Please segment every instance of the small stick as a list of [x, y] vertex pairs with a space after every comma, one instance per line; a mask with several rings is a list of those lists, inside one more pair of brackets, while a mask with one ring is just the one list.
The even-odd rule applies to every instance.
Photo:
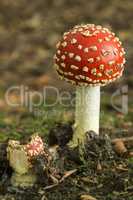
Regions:
[[116, 169], [122, 171], [126, 171], [124, 172], [128, 171], [128, 168], [120, 167], [122, 166], [117, 166]]
[[65, 181], [63, 180], [70, 176], [77, 171], [77, 169], [73, 169], [75, 170], [72, 170], [65, 172], [64, 176], [61, 178], [59, 182], [61, 183], [63, 181]]
[[59, 182], [51, 185], [47, 186], [42, 189], [46, 190], [51, 189], [59, 185], [60, 182], [61, 184], [61, 182], [65, 180], [63, 179], [65, 179], [77, 171], [77, 169], [75, 169], [73, 170], [67, 171], [63, 177], [61, 178]]
[[42, 189], [46, 190], [51, 189], [59, 185], [60, 184], [53, 184], [48, 186], [47, 186]]

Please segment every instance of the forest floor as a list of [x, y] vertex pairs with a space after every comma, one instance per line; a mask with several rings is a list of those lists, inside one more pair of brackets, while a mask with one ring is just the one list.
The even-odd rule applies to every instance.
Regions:
[[[1, 155], [0, 158], [0, 172], [1, 176], [0, 193], [0, 199], [3, 200], [5, 199], [26, 200], [30, 198], [37, 200], [45, 199], [52, 200], [79, 200], [88, 200], [92, 199], [103, 200], [133, 200], [133, 158], [122, 155], [117, 155], [114, 151], [112, 145], [111, 154], [110, 153], [110, 147], [106, 146], [105, 140], [101, 140], [98, 144], [94, 142], [88, 152], [88, 156], [85, 162], [81, 163], [66, 158], [66, 155], [64, 155], [66, 162], [63, 169], [65, 171], [73, 170], [77, 169], [75, 173], [56, 186], [50, 189], [45, 189], [44, 185], [36, 185], [31, 189], [23, 189], [12, 187], [10, 184], [11, 171], [7, 168], [7, 161], [3, 161]], [[71, 126], [73, 122], [73, 116], [74, 108], [64, 110], [59, 106], [55, 108], [60, 112], [59, 116], [54, 115], [49, 117], [42, 116], [35, 116], [35, 113], [31, 113], [25, 108], [11, 108], [6, 105], [4, 109], [4, 102], [3, 104], [3, 111], [0, 115], [0, 142], [2, 143], [7, 142], [8, 139], [16, 139], [21, 140], [28, 137], [34, 133], [38, 133], [47, 143], [48, 141], [50, 130], [55, 130], [54, 133], [57, 138], [57, 144], [60, 145], [62, 140], [60, 137], [64, 137], [64, 134], [69, 135], [69, 130], [66, 126]], [[132, 112], [129, 111], [128, 115], [121, 114], [115, 111], [108, 105], [108, 101], [104, 100], [102, 103], [102, 107], [105, 113], [101, 115], [101, 125], [100, 134], [102, 135], [107, 134], [112, 139], [132, 136], [133, 125], [132, 122]], [[131, 152], [133, 151], [133, 144], [131, 142], [126, 144], [126, 148]], [[49, 110], [41, 106], [40, 111], [44, 110], [44, 113]], [[66, 125], [59, 125], [60, 128], [57, 128], [60, 123]], [[94, 153], [89, 156], [90, 151]], [[100, 170], [98, 165], [100, 161]], [[113, 157], [109, 157], [109, 155], [113, 155]]]

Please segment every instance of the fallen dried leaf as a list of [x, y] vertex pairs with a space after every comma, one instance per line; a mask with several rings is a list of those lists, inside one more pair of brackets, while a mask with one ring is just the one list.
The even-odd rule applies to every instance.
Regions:
[[97, 167], [97, 171], [101, 171], [102, 169], [101, 163], [99, 162], [98, 161]]
[[133, 157], [133, 152], [129, 152], [129, 157]]
[[82, 200], [96, 200], [96, 198], [92, 197], [94, 196], [88, 195], [81, 195], [80, 198]]
[[120, 155], [122, 155], [127, 152], [127, 148], [126, 148], [124, 143], [120, 138], [118, 141], [117, 139], [114, 143], [114, 149], [116, 152], [117, 153]]

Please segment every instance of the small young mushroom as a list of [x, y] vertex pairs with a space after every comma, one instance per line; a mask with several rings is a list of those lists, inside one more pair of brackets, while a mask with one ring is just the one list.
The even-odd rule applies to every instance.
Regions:
[[60, 77], [73, 84], [76, 85], [76, 114], [75, 121], [76, 127], [75, 132], [73, 138], [73, 145], [78, 145], [78, 143], [84, 143], [85, 132], [92, 130], [99, 134], [99, 124], [100, 102], [100, 86], [104, 86], [112, 82], [121, 77], [124, 69], [125, 58], [124, 56], [125, 52], [122, 47], [121, 43], [114, 33], [111, 32], [106, 28], [101, 27], [103, 26], [91, 24], [86, 25], [82, 25], [76, 26], [68, 32], [64, 33], [63, 37], [57, 45], [57, 50], [54, 58], [56, 65], [56, 69]]
[[11, 179], [11, 184], [16, 187], [30, 187], [34, 185], [37, 179], [36, 175], [32, 169], [31, 162], [30, 164], [29, 159], [25, 150], [25, 145], [21, 144], [19, 141], [9, 140], [7, 150], [7, 157], [9, 161], [9, 163], [13, 170], [13, 173]]
[[35, 171], [35, 164], [36, 163], [32, 162], [34, 158], [37, 159], [41, 156], [46, 160], [47, 165], [49, 164], [52, 158], [52, 156], [49, 151], [49, 150], [46, 145], [41, 138], [41, 137], [36, 134], [35, 134], [31, 136], [31, 139], [28, 144], [21, 144], [20, 141], [10, 140], [9, 139], [7, 150], [7, 157], [9, 161], [11, 167], [13, 168], [14, 172], [11, 178], [11, 181], [12, 185], [22, 187], [29, 187], [34, 185], [37, 179], [37, 175]]
[[43, 154], [44, 150], [44, 145], [42, 140], [41, 137], [37, 136], [39, 135], [34, 135], [31, 137], [31, 141], [26, 145], [25, 146], [25, 151], [26, 151], [29, 158], [31, 158], [37, 156], [41, 154]]

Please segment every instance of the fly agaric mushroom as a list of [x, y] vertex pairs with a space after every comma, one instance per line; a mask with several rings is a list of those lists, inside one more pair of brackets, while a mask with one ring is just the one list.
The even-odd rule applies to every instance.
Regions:
[[34, 135], [31, 137], [31, 141], [26, 145], [25, 146], [25, 150], [30, 160], [33, 156], [34, 157], [40, 155], [44, 153], [44, 145], [42, 140], [38, 135]]
[[73, 138], [73, 144], [76, 145], [81, 142], [82, 143], [84, 139], [85, 132], [92, 130], [99, 134], [99, 124], [100, 102], [100, 86], [104, 86], [112, 82], [121, 77], [124, 69], [125, 58], [124, 56], [125, 52], [118, 37], [116, 37], [114, 33], [103, 27], [99, 25], [88, 24], [86, 25], [82, 25], [76, 26], [68, 32], [64, 33], [63, 38], [58, 42], [57, 46], [57, 50], [54, 58], [56, 65], [56, 69], [60, 77], [73, 84], [76, 85], [76, 117], [75, 121], [76, 125], [76, 129]]

